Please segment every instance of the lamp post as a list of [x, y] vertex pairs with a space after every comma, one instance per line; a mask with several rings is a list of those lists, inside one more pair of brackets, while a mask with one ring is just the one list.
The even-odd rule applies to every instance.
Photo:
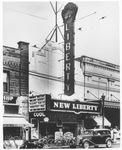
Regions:
[[104, 129], [104, 114], [105, 116], [104, 111], [104, 105], [105, 95], [103, 93], [101, 97], [102, 103], [102, 126]]

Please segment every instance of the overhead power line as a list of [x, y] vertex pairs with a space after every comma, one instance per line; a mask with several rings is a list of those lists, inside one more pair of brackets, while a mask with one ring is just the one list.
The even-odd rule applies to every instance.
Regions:
[[[95, 13], [92, 13], [83, 17], [76, 20], [74, 21], [76, 22], [80, 20], [88, 17], [97, 13], [98, 12], [93, 12]], [[63, 27], [64, 25], [63, 24], [58, 27]]]
[[9, 8], [10, 10], [21, 13], [27, 15], [41, 19], [47, 21], [52, 21], [45, 18], [37, 16], [32, 14], [26, 13], [22, 11], [17, 10]]
[[83, 17], [76, 20], [75, 22], [88, 17], [97, 13], [98, 12], [93, 12], [95, 13], [92, 13]]

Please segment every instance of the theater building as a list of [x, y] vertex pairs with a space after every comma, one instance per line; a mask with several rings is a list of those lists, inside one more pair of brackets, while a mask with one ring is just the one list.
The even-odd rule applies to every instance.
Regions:
[[[84, 128], [92, 128], [98, 126], [102, 126], [102, 108], [103, 104], [101, 98], [104, 93], [105, 98], [104, 101], [104, 126], [111, 127], [118, 126], [120, 129], [120, 70], [119, 66], [114, 64], [93, 58], [86, 56], [82, 56], [75, 59], [75, 70], [77, 70], [77, 76], [75, 76], [75, 93], [71, 96], [62, 95], [60, 97], [59, 94], [63, 92], [64, 78], [60, 78], [56, 76], [59, 68], [60, 68], [56, 62], [60, 58], [55, 59], [55, 62], [50, 63], [50, 66], [54, 66], [58, 69], [51, 70], [51, 67], [48, 71], [48, 75], [46, 74], [46, 70], [49, 66], [44, 64], [40, 65], [37, 60], [41, 59], [44, 62], [50, 62], [50, 59], [57, 58], [53, 56], [58, 54], [48, 54], [48, 51], [45, 56], [35, 56], [36, 62], [35, 64], [36, 70], [31, 70], [29, 75], [31, 80], [30, 85], [30, 91], [36, 91], [41, 94], [36, 94], [30, 97], [29, 104], [29, 114], [30, 122], [35, 122], [36, 126], [34, 130], [38, 129], [37, 135], [42, 134], [40, 135], [53, 134], [55, 130], [59, 130], [58, 123], [60, 123], [62, 128], [63, 132], [72, 131], [75, 136], [79, 128], [77, 125], [79, 123]], [[78, 102], [77, 108], [81, 108], [84, 103], [87, 105], [89, 103], [97, 105], [98, 110], [97, 112], [90, 110], [79, 110], [77, 109], [73, 110], [69, 109], [65, 109], [64, 106], [73, 106], [76, 108], [75, 104], [73, 105], [74, 102]], [[35, 105], [39, 103], [42, 104], [42, 98], [44, 101], [44, 105], [41, 105], [36, 109]], [[59, 108], [52, 108], [54, 100], [56, 100], [55, 107], [61, 107]], [[48, 105], [48, 99], [49, 99], [50, 105]], [[47, 94], [48, 98], [44, 98]], [[43, 106], [45, 107], [42, 110], [41, 107]], [[43, 121], [45, 117], [47, 121]], [[91, 108], [89, 106], [85, 106], [88, 108]], [[114, 114], [117, 117], [113, 117]], [[45, 104], [45, 99], [47, 100]], [[31, 137], [34, 138], [35, 135]], [[64, 104], [61, 103], [66, 103]], [[60, 119], [57, 118], [62, 118]]]
[[[116, 126], [120, 127], [120, 70], [119, 66], [106, 61], [100, 60], [86, 56], [80, 56], [79, 58], [75, 58], [75, 19], [78, 9], [76, 5], [72, 3], [68, 3], [62, 11], [62, 15], [64, 26], [64, 48], [60, 51], [59, 44], [55, 42], [50, 41], [45, 45], [42, 50], [38, 52], [33, 56], [32, 54], [30, 65], [29, 73], [30, 85], [29, 84], [30, 91], [35, 91], [41, 94], [47, 94], [51, 95], [54, 99], [68, 101], [66, 100], [73, 101], [77, 100], [81, 102], [95, 102], [103, 106], [100, 113], [104, 115], [112, 127]], [[116, 119], [111, 116], [116, 113]], [[101, 98], [104, 96], [104, 100], [101, 102]], [[58, 44], [56, 48], [55, 43]]]
[[50, 135], [54, 138], [55, 138], [55, 132], [59, 131], [61, 129], [63, 133], [70, 132], [76, 137], [85, 127], [87, 125], [86, 120], [89, 116], [93, 116], [100, 115], [100, 104], [99, 104], [95, 102], [83, 102], [77, 101], [79, 100], [74, 101], [55, 99], [52, 98], [51, 95], [38, 95], [36, 96], [31, 96], [29, 100], [29, 114], [30, 122], [35, 125], [33, 126], [35, 127], [31, 128], [31, 134], [30, 136], [31, 140], [38, 139], [40, 135], [41, 136], [45, 136]]

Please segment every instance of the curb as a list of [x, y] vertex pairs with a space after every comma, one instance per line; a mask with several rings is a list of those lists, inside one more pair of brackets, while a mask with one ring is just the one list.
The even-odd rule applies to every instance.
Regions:
[[119, 145], [120, 143], [120, 139], [116, 140], [118, 141], [113, 142], [113, 145]]
[[45, 149], [60, 149], [71, 148], [68, 146], [56, 146], [50, 147], [46, 146], [42, 148]]

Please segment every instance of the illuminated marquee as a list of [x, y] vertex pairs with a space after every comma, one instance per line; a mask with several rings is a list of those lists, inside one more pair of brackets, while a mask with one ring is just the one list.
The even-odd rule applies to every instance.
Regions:
[[65, 7], [62, 12], [62, 16], [64, 24], [64, 94], [68, 95], [69, 96], [73, 94], [74, 92], [74, 22], [76, 14], [78, 9], [76, 5], [72, 3], [68, 3]]
[[73, 112], [77, 114], [82, 113], [88, 113], [99, 114], [100, 112], [100, 105], [96, 103], [81, 102], [79, 101], [70, 101], [56, 100], [52, 99], [50, 102], [50, 110], [61, 111], [66, 112], [64, 111], [69, 112]]

